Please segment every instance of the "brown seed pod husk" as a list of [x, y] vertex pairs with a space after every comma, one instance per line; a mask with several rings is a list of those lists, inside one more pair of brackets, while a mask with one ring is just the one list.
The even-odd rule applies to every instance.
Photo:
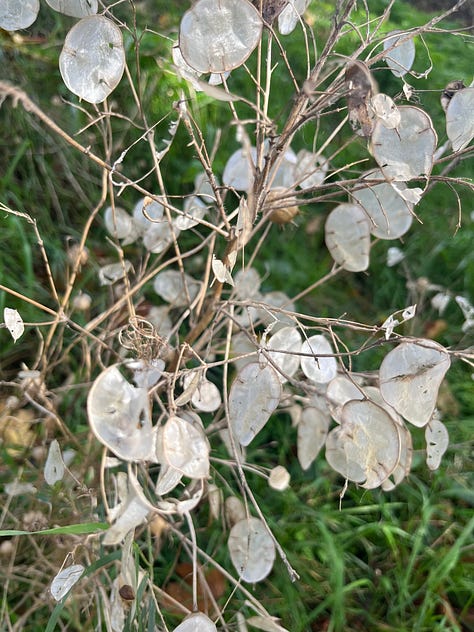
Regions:
[[277, 199], [287, 190], [280, 187], [274, 189], [269, 192], [265, 200], [264, 213], [268, 214], [269, 220], [273, 223], [280, 225], [284, 225], [289, 223], [299, 214], [299, 210], [296, 198]]

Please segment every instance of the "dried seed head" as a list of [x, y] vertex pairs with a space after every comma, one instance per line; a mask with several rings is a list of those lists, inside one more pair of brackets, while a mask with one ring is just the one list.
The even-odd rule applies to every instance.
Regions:
[[278, 187], [269, 192], [266, 198], [264, 209], [264, 213], [268, 215], [271, 222], [280, 225], [284, 225], [289, 223], [299, 214], [299, 210], [296, 198], [277, 199], [285, 192], [285, 189]]

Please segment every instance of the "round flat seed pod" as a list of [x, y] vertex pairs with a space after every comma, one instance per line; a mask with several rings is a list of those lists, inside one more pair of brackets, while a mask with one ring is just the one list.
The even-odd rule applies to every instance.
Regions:
[[343, 408], [341, 425], [333, 429], [329, 434], [326, 441], [326, 459], [331, 467], [348, 479], [361, 484], [366, 488], [370, 489], [380, 486], [392, 473], [399, 462], [400, 450], [400, 435], [398, 426], [384, 409], [369, 400], [350, 400]]
[[[173, 240], [173, 231], [168, 221], [165, 221], [154, 223], [148, 222], [148, 226], [143, 235], [143, 244], [148, 251], [157, 254], [165, 251], [171, 244]], [[180, 232], [175, 228], [174, 233], [176, 238]]]
[[[191, 397], [191, 401], [195, 408], [203, 412], [212, 412], [218, 409], [222, 403], [222, 399], [218, 387], [212, 382], [208, 380], [205, 376], [201, 374], [196, 382], [194, 391]], [[183, 386], [185, 390], [193, 381], [195, 376], [191, 372], [183, 378]]]
[[371, 140], [371, 151], [387, 180], [401, 181], [405, 182], [423, 175], [430, 175], [433, 164], [433, 156], [437, 143], [437, 136], [429, 116], [419, 108], [411, 106], [400, 106], [398, 110], [400, 114], [400, 123], [396, 129], [389, 129], [378, 119], [374, 127]]
[[232, 562], [242, 580], [251, 583], [260, 581], [267, 577], [271, 570], [275, 559], [275, 548], [274, 543], [263, 523], [260, 519], [250, 517], [237, 522], [231, 529], [228, 542], [228, 546]]
[[330, 420], [328, 415], [316, 407], [305, 407], [302, 412], [297, 427], [297, 452], [298, 460], [303, 470], [307, 470], [315, 459], [325, 443], [328, 432]]
[[376, 117], [380, 119], [382, 124], [386, 127], [390, 129], [398, 127], [401, 118], [397, 107], [392, 99], [387, 95], [383, 93], [375, 94], [370, 101], [370, 107]]
[[179, 45], [183, 58], [191, 68], [202, 73], [223, 73], [242, 65], [257, 45], [261, 37], [263, 23], [260, 14], [253, 5], [246, 0], [199, 0], [184, 15], [180, 23]]
[[245, 365], [239, 372], [233, 382], [229, 394], [229, 420], [235, 437], [242, 446], [247, 446], [257, 434], [263, 428], [278, 405], [281, 397], [281, 385], [277, 372], [269, 365], [262, 366], [256, 362]]
[[54, 578], [51, 584], [50, 589], [51, 594], [55, 600], [59, 602], [71, 589], [79, 580], [84, 573], [85, 567], [79, 564], [75, 564], [62, 569]]
[[271, 471], [269, 477], [268, 483], [271, 488], [279, 491], [283, 491], [288, 488], [291, 478], [289, 473], [284, 466], [275, 466]]
[[426, 450], [426, 461], [429, 468], [431, 471], [438, 469], [443, 455], [447, 449], [449, 444], [449, 434], [444, 424], [440, 420], [435, 417], [430, 421], [425, 430]]
[[97, 377], [92, 386], [87, 399], [87, 409], [89, 421], [92, 430], [101, 443], [108, 448], [120, 458], [127, 461], [138, 461], [151, 459], [154, 445], [154, 434], [151, 421], [147, 390], [143, 388], [136, 388], [129, 383], [119, 370], [117, 366], [113, 365], [105, 370]]
[[278, 18], [278, 29], [281, 35], [287, 35], [292, 32], [300, 20], [300, 17], [304, 12], [309, 3], [309, 0], [291, 0], [286, 6], [280, 14]]
[[323, 335], [315, 335], [304, 341], [301, 347], [301, 354], [310, 354], [308, 355], [301, 355], [301, 367], [304, 374], [312, 381], [316, 383], [323, 384], [330, 382], [337, 375], [337, 364], [336, 360], [332, 355], [333, 351], [329, 342]]
[[120, 82], [125, 66], [125, 56], [121, 32], [114, 22], [102, 16], [89, 16], [79, 21], [69, 32], [66, 37], [59, 61], [59, 65], [62, 78], [68, 89], [85, 101], [96, 104], [104, 101]]
[[402, 425], [399, 424], [400, 450], [399, 460], [396, 466], [390, 476], [382, 482], [381, 486], [384, 491], [390, 491], [400, 484], [405, 477], [410, 473], [413, 451], [412, 438], [410, 433], [404, 424]]
[[153, 285], [154, 289], [157, 294], [167, 302], [175, 306], [183, 306], [188, 304], [188, 300], [192, 302], [196, 297], [200, 288], [200, 284], [191, 277], [187, 275], [183, 275], [177, 270], [165, 270], [156, 276]]
[[296, 156], [296, 164], [294, 168], [294, 176], [299, 188], [317, 187], [322, 184], [326, 176], [328, 169], [328, 163], [324, 157], [304, 149], [300, 150]]
[[134, 223], [131, 215], [121, 207], [115, 207], [115, 210], [110, 206], [106, 208], [104, 215], [104, 220], [107, 231], [113, 236], [115, 236], [119, 239], [126, 239], [134, 229]]
[[0, 28], [9, 31], [13, 31], [25, 29], [32, 25], [35, 21], [39, 12], [40, 5], [39, 0], [0, 0]]
[[257, 153], [255, 148], [251, 146], [250, 151], [243, 149], [236, 150], [229, 158], [225, 166], [222, 178], [223, 184], [240, 191], [247, 191], [251, 186], [253, 182], [253, 168], [256, 161]]
[[234, 283], [235, 285], [235, 290], [237, 297], [241, 300], [256, 299], [261, 285], [261, 279], [258, 271], [254, 268], [246, 268], [238, 271], [235, 275]]
[[66, 15], [77, 18], [82, 18], [87, 16], [96, 14], [98, 9], [98, 0], [45, 0], [50, 7], [59, 12]]
[[460, 151], [468, 145], [474, 136], [474, 87], [470, 87], [455, 92], [448, 104], [446, 112], [446, 126], [448, 138], [451, 140], [453, 151]]
[[186, 618], [183, 622], [174, 629], [174, 632], [217, 632], [217, 629], [215, 625], [205, 614], [201, 613], [193, 613]]
[[396, 77], [401, 77], [407, 73], [412, 67], [415, 57], [415, 45], [412, 37], [403, 42], [400, 41], [408, 34], [398, 31], [393, 31], [390, 35], [384, 42], [384, 51], [394, 46], [392, 50], [385, 55], [385, 60], [391, 71]]
[[167, 219], [164, 216], [164, 207], [159, 203], [148, 197], [146, 197], [139, 200], [136, 204], [133, 210], [133, 216], [135, 221], [140, 225], [143, 230], [146, 230], [157, 223], [167, 223]]
[[326, 398], [331, 416], [339, 425], [342, 421], [342, 410], [344, 405], [351, 400], [360, 400], [364, 399], [364, 394], [362, 390], [356, 386], [356, 384], [346, 376], [337, 376], [329, 382], [326, 392]]
[[325, 241], [333, 260], [347, 270], [355, 272], [366, 270], [369, 265], [370, 241], [370, 223], [362, 207], [356, 204], [343, 203], [333, 209], [327, 218], [325, 225]]
[[209, 444], [203, 430], [197, 425], [193, 424], [187, 420], [176, 416], [171, 416], [163, 427], [161, 439], [161, 454], [167, 465], [171, 466], [182, 473], [182, 474], [191, 478], [204, 478], [208, 476], [209, 472]]
[[199, 224], [199, 220], [203, 219], [207, 211], [207, 207], [198, 196], [193, 196], [186, 198], [183, 209], [184, 215], [179, 215], [175, 218], [174, 223], [175, 227], [180, 231], [188, 230]]
[[[367, 184], [366, 188], [355, 190], [351, 195], [365, 211], [370, 221], [370, 230], [373, 235], [381, 239], [397, 239], [407, 232], [412, 224], [413, 216], [412, 212], [413, 204], [403, 199], [389, 183], [383, 181], [379, 184]], [[375, 170], [365, 174], [364, 179], [371, 180], [385, 180], [381, 170]]]
[[278, 373], [279, 378], [282, 383], [287, 381], [286, 376], [292, 377], [298, 369], [300, 364], [300, 356], [298, 355], [301, 347], [301, 336], [297, 328], [293, 327], [283, 327], [276, 332], [271, 338], [268, 345], [269, 354], [275, 364], [281, 369], [281, 373]]
[[404, 342], [388, 353], [381, 364], [379, 373], [380, 383], [380, 390], [385, 401], [407, 420], [416, 426], [423, 427], [430, 421], [435, 408], [440, 385], [450, 365], [450, 358], [444, 347], [430, 340], [421, 340], [417, 342]]

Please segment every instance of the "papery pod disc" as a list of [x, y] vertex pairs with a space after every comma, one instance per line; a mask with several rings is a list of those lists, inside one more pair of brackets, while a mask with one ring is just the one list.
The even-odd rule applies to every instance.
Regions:
[[339, 425], [342, 421], [342, 410], [345, 404], [351, 400], [360, 400], [364, 399], [364, 393], [360, 387], [359, 389], [354, 381], [345, 376], [337, 376], [329, 382], [326, 392], [326, 398], [331, 416]]
[[448, 104], [446, 112], [446, 128], [448, 137], [452, 145], [453, 151], [457, 152], [467, 147], [474, 136], [474, 87], [470, 87], [455, 92]]
[[277, 372], [269, 365], [262, 366], [256, 362], [247, 365], [238, 373], [232, 384], [229, 394], [229, 420], [234, 436], [242, 446], [247, 446], [257, 434], [263, 428], [278, 405], [281, 397], [281, 385]]
[[168, 338], [170, 335], [173, 327], [170, 315], [170, 311], [171, 307], [167, 305], [162, 305], [156, 306], [151, 306], [147, 315], [147, 320], [151, 323], [162, 338]]
[[415, 45], [412, 37], [399, 44], [397, 43], [407, 36], [407, 34], [400, 31], [394, 31], [388, 35], [390, 35], [384, 42], [384, 51], [394, 46], [395, 46], [391, 51], [386, 54], [385, 60], [391, 71], [396, 77], [401, 77], [411, 70], [415, 57]]
[[433, 471], [439, 468], [443, 454], [445, 453], [449, 445], [449, 435], [445, 425], [438, 419], [435, 416], [428, 424], [425, 429], [426, 451], [426, 461], [429, 469]]
[[297, 157], [294, 151], [289, 147], [285, 152], [276, 169], [273, 169], [269, 177], [269, 182], [271, 189], [281, 189], [279, 188], [287, 189], [293, 186], [296, 179], [295, 176], [295, 170], [297, 162]]
[[133, 219], [129, 213], [120, 207], [116, 207], [113, 210], [110, 206], [106, 208], [104, 215], [104, 220], [107, 231], [112, 235], [117, 237], [119, 239], [125, 239], [133, 230]]
[[304, 149], [301, 149], [296, 156], [297, 159], [294, 171], [295, 180], [300, 188], [316, 187], [322, 184], [326, 176], [328, 169], [328, 162], [324, 157]]
[[54, 578], [51, 584], [50, 589], [51, 594], [55, 600], [59, 602], [66, 595], [82, 576], [85, 570], [85, 567], [79, 564], [75, 564], [62, 569]]
[[215, 193], [209, 181], [208, 175], [204, 172], [197, 174], [194, 180], [194, 194], [200, 196], [201, 200], [208, 204], [216, 201]]
[[327, 414], [315, 407], [307, 407], [302, 410], [301, 417], [297, 426], [297, 452], [298, 460], [303, 470], [307, 470], [320, 452], [325, 443], [328, 432], [330, 420]]
[[309, 355], [301, 355], [300, 363], [303, 373], [312, 381], [321, 384], [329, 383], [335, 376], [337, 372], [337, 364], [336, 360], [332, 355], [333, 351], [329, 342], [323, 335], [314, 335], [303, 342], [301, 349], [301, 354], [311, 354]]
[[255, 299], [259, 291], [261, 280], [259, 273], [255, 268], [240, 269], [235, 275], [234, 282], [236, 295], [240, 300]]
[[27, 28], [32, 25], [35, 21], [39, 12], [40, 5], [39, 0], [0, 0], [0, 28], [9, 31], [14, 31]]
[[257, 362], [257, 352], [255, 346], [243, 332], [238, 333], [233, 335], [231, 342], [232, 361], [237, 371], [240, 371], [245, 365]]
[[207, 207], [198, 196], [192, 196], [187, 198], [186, 198], [183, 209], [184, 215], [179, 215], [174, 219], [174, 224], [179, 231], [187, 230], [199, 224], [199, 220], [203, 219], [207, 211]]
[[331, 467], [349, 480], [362, 484], [364, 488], [371, 489], [377, 487], [393, 472], [399, 461], [400, 451], [400, 434], [398, 425], [394, 422], [386, 411], [373, 402], [365, 400], [351, 400], [345, 404], [342, 414], [342, 423], [330, 432], [326, 441], [326, 459]]
[[282, 372], [278, 373], [280, 381], [283, 383], [287, 381], [287, 376], [292, 378], [300, 366], [300, 358], [299, 354], [302, 342], [300, 333], [296, 327], [283, 327], [276, 332], [270, 339], [268, 344], [269, 354], [272, 360]]
[[[352, 196], [366, 212], [370, 222], [370, 230], [373, 235], [381, 239], [397, 239], [408, 231], [412, 223], [413, 215], [412, 211], [413, 205], [402, 198], [388, 182], [382, 182], [378, 184], [367, 184], [366, 188], [354, 190]], [[364, 175], [360, 185], [366, 180], [385, 180], [381, 170], [374, 170]]]
[[232, 562], [240, 578], [244, 581], [252, 583], [263, 580], [271, 572], [275, 558], [275, 545], [265, 526], [261, 520], [253, 517], [249, 517], [237, 522], [231, 529], [228, 541], [228, 546]]
[[136, 204], [133, 210], [133, 216], [136, 222], [144, 229], [148, 229], [156, 223], [161, 223], [160, 220], [163, 220], [164, 224], [168, 222], [164, 216], [164, 206], [148, 197], [146, 197], [139, 200]]
[[236, 150], [230, 157], [226, 163], [222, 177], [222, 181], [224, 185], [231, 187], [239, 191], [245, 191], [249, 190], [253, 182], [254, 176], [254, 167], [257, 156], [256, 148], [251, 147], [249, 152], [246, 148]]
[[172, 497], [162, 500], [156, 502], [156, 507], [160, 512], [168, 514], [180, 514], [182, 515], [190, 512], [194, 510], [202, 499], [204, 488], [203, 482], [201, 478], [201, 483], [197, 488], [193, 485], [186, 488], [183, 493], [181, 498], [177, 499]]
[[159, 358], [153, 360], [149, 363], [142, 360], [134, 360], [126, 362], [126, 366], [133, 371], [133, 380], [138, 387], [142, 387], [148, 389], [156, 385], [159, 380], [160, 379], [165, 368], [165, 361]]
[[429, 422], [435, 409], [439, 387], [450, 365], [450, 356], [442, 346], [430, 340], [421, 340], [417, 342], [404, 342], [388, 353], [381, 364], [379, 373], [380, 385], [380, 390], [385, 401], [407, 420], [416, 426], [423, 427]]
[[278, 291], [271, 291], [262, 296], [260, 300], [265, 304], [265, 308], [257, 309], [258, 316], [264, 325], [272, 325], [272, 332], [274, 333], [283, 327], [288, 326], [294, 327], [294, 319], [290, 316], [280, 311], [281, 309], [291, 313], [295, 312], [295, 304], [284, 292]]
[[180, 23], [179, 44], [182, 56], [191, 68], [202, 73], [223, 73], [239, 66], [245, 61], [257, 45], [261, 37], [263, 23], [260, 15], [253, 5], [246, 0], [241, 0], [237, 3], [233, 0], [198, 0], [184, 15]]
[[370, 107], [375, 115], [380, 120], [383, 125], [389, 129], [397, 128], [400, 123], [401, 117], [399, 110], [392, 99], [387, 95], [383, 93], [375, 94], [370, 101]]
[[309, 3], [309, 0], [291, 0], [279, 15], [278, 20], [278, 29], [281, 35], [287, 35], [292, 32], [300, 20], [300, 17], [304, 12]]
[[66, 37], [59, 61], [60, 72], [64, 82], [69, 89], [80, 98], [90, 103], [99, 103], [105, 100], [120, 82], [125, 66], [125, 55], [121, 31], [115, 23], [103, 16], [90, 16], [84, 18], [72, 27]]
[[48, 485], [52, 486], [64, 477], [65, 467], [61, 450], [57, 440], [53, 440], [50, 445], [47, 458], [44, 469], [44, 478]]
[[25, 329], [24, 322], [19, 312], [15, 309], [5, 307], [3, 313], [5, 327], [7, 328], [15, 343], [23, 334]]
[[172, 47], [172, 59], [178, 76], [187, 81], [191, 83], [195, 91], [199, 92], [201, 89], [199, 81], [201, 74], [189, 66], [183, 57], [180, 49], [178, 43]]
[[231, 528], [237, 523], [244, 520], [246, 517], [246, 509], [242, 501], [238, 497], [234, 496], [230, 496], [225, 499], [224, 507], [224, 511], [226, 522], [229, 528]]
[[164, 496], [170, 493], [180, 482], [183, 476], [182, 472], [172, 467], [165, 464], [162, 464], [155, 488], [155, 493], [160, 496]]
[[107, 264], [101, 267], [98, 274], [100, 285], [111, 285], [116, 282], [124, 278], [132, 268], [131, 262], [125, 259], [122, 264], [122, 262]]
[[[191, 396], [190, 400], [194, 407], [203, 412], [212, 412], [218, 409], [222, 403], [222, 399], [219, 390], [215, 384], [207, 379], [200, 371], [199, 373], [195, 388]], [[189, 387], [195, 376], [192, 372], [184, 376], [183, 382], [183, 386], [185, 390]]]
[[366, 395], [368, 399], [377, 404], [386, 410], [393, 420], [400, 426], [405, 427], [405, 423], [403, 419], [395, 409], [389, 404], [385, 401], [380, 390], [379, 386], [372, 386], [364, 386], [363, 390]]
[[387, 479], [382, 482], [381, 486], [384, 491], [390, 491], [400, 484], [410, 472], [413, 452], [412, 439], [411, 435], [405, 425], [399, 425], [400, 449], [399, 461], [391, 474]]
[[114, 508], [114, 522], [110, 528], [106, 532], [102, 541], [103, 545], [117, 545], [123, 540], [130, 531], [144, 522], [148, 515], [154, 508], [146, 498], [140, 485], [135, 477], [131, 473], [128, 479], [127, 494], [126, 498], [119, 506]]
[[128, 461], [139, 461], [151, 459], [154, 451], [154, 432], [152, 428], [147, 390], [143, 388], [136, 388], [127, 381], [116, 366], [111, 366], [105, 370], [96, 378], [89, 392], [87, 403], [88, 420], [92, 430], [101, 443], [122, 459]]
[[280, 465], [273, 468], [272, 469], [269, 475], [268, 483], [271, 488], [280, 491], [286, 490], [290, 482], [290, 475], [286, 468]]
[[387, 180], [402, 181], [407, 181], [420, 176], [428, 176], [431, 172], [433, 164], [433, 156], [437, 143], [437, 136], [429, 116], [419, 108], [411, 106], [400, 106], [398, 109], [401, 117], [400, 123], [396, 129], [388, 129], [378, 119], [375, 125], [371, 140], [371, 151]]
[[183, 622], [174, 629], [174, 632], [217, 632], [217, 629], [215, 625], [205, 614], [201, 613], [193, 613], [186, 618]]
[[356, 204], [343, 203], [333, 209], [327, 218], [325, 225], [325, 242], [334, 261], [345, 269], [354, 272], [366, 270], [369, 265], [370, 241], [370, 223], [362, 207]]
[[200, 288], [200, 284], [191, 277], [176, 270], [165, 270], [157, 275], [154, 280], [153, 286], [156, 293], [167, 302], [175, 306], [184, 306], [195, 300]]
[[209, 472], [209, 444], [203, 430], [188, 421], [174, 415], [168, 419], [163, 428], [162, 435], [162, 453], [166, 463], [190, 478], [204, 478], [208, 476]]
[[59, 12], [66, 15], [77, 18], [82, 18], [91, 15], [96, 14], [98, 10], [98, 0], [45, 0], [50, 7]]
[[[143, 235], [143, 244], [148, 251], [156, 254], [164, 252], [170, 246], [173, 241], [173, 231], [168, 221], [163, 221], [158, 223], [150, 223]], [[179, 232], [176, 228], [174, 234], [177, 238]]]

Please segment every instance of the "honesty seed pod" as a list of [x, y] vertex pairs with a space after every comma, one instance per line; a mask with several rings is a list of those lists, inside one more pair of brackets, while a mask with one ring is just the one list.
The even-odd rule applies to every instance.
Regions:
[[279, 199], [285, 191], [286, 189], [282, 187], [272, 189], [267, 195], [264, 208], [264, 213], [268, 214], [270, 222], [280, 225], [284, 225], [290, 223], [299, 213], [299, 209], [297, 205], [297, 201], [295, 197]]

